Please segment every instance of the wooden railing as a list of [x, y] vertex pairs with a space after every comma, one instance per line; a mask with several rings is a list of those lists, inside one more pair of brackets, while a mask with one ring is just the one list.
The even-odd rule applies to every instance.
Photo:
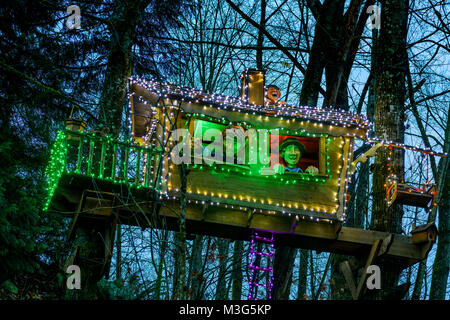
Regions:
[[46, 170], [46, 174], [48, 179], [48, 201], [46, 207], [47, 208], [50, 201], [57, 186], [59, 179], [63, 173], [83, 175], [98, 179], [107, 180], [113, 183], [125, 183], [137, 188], [155, 188], [158, 184], [156, 171], [158, 167], [158, 162], [160, 158], [161, 152], [157, 150], [119, 141], [109, 136], [103, 136], [93, 133], [87, 132], [79, 132], [71, 131], [66, 129], [58, 132], [57, 138], [51, 150], [49, 163]]

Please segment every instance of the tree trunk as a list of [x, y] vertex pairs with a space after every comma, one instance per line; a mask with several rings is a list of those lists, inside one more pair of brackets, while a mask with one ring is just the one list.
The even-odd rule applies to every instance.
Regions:
[[[381, 27], [378, 46], [377, 61], [379, 71], [376, 76], [375, 87], [376, 100], [375, 113], [375, 135], [382, 139], [400, 143], [404, 143], [404, 120], [405, 84], [406, 70], [403, 55], [406, 43], [408, 8], [408, 0], [388, 0], [383, 3], [381, 21]], [[401, 221], [403, 213], [402, 206], [395, 203], [388, 208], [385, 199], [385, 184], [387, 176], [394, 173], [401, 182], [404, 177], [404, 150], [397, 148], [393, 149], [383, 148], [377, 152], [374, 165], [373, 186], [373, 207], [371, 225], [371, 230], [385, 231], [397, 234], [401, 233]], [[381, 268], [384, 272], [381, 281], [381, 289], [378, 298], [386, 297], [397, 285], [400, 270], [396, 266], [395, 261], [385, 261]]]
[[[262, 32], [260, 28], [258, 32], [257, 44], [256, 57], [256, 61], [257, 69], [262, 70], [263, 68], [263, 50], [262, 50], [264, 38], [263, 32]], [[266, 0], [261, 0], [260, 24], [264, 29], [265, 27], [266, 5]]]
[[298, 289], [297, 300], [305, 300], [305, 299], [307, 295], [307, 283], [308, 261], [310, 250], [303, 249], [299, 249], [299, 270]]
[[288, 247], [280, 247], [275, 250], [274, 267], [274, 281], [272, 295], [272, 300], [288, 300], [290, 292], [290, 287], [292, 283], [292, 279], [293, 263], [295, 261], [296, 251], [298, 251], [294, 248]]
[[[326, 61], [326, 57], [330, 54], [327, 47], [331, 40], [331, 35], [334, 33], [342, 12], [339, 8], [343, 7], [344, 1], [327, 0], [321, 5], [318, 13], [315, 31], [314, 39], [300, 95], [300, 105], [317, 106], [317, 103], [321, 80]], [[289, 295], [292, 278], [292, 270], [296, 253], [295, 249], [287, 247], [281, 247], [276, 249], [274, 264], [274, 286], [272, 296], [275, 299], [289, 299]], [[286, 271], [287, 272], [277, 272], [275, 265]]]
[[121, 124], [123, 107], [126, 103], [126, 94], [128, 78], [131, 74], [132, 65], [131, 58], [131, 51], [136, 30], [137, 25], [141, 18], [148, 1], [134, 0], [127, 0], [123, 1], [115, 1], [113, 13], [109, 20], [110, 42], [106, 73], [100, 100], [100, 114], [99, 118], [110, 130], [115, 137], [119, 136]]
[[188, 171], [185, 164], [178, 165], [180, 177], [181, 186], [180, 187], [180, 212], [178, 218], [179, 230], [176, 234], [176, 249], [176, 260], [175, 262], [176, 266], [174, 274], [174, 291], [173, 298], [176, 299], [185, 300], [187, 291], [186, 278], [186, 223], [185, 219], [186, 213], [186, 206], [187, 200], [186, 195], [187, 181], [187, 177]]
[[[443, 175], [440, 181], [443, 185], [442, 192], [439, 196], [439, 207], [438, 230], [439, 232], [437, 248], [435, 260], [433, 266], [433, 272], [430, 293], [430, 300], [445, 300], [450, 264], [450, 181], [450, 175], [448, 174], [449, 162], [448, 157], [439, 160], [443, 162], [441, 175]], [[448, 153], [450, 148], [450, 112], [448, 116], [445, 135], [444, 152]]]
[[340, 263], [350, 260], [350, 256], [339, 255], [335, 254], [332, 260], [331, 267], [331, 284], [330, 282], [332, 299], [335, 300], [353, 300], [351, 293], [349, 289], [346, 281], [340, 270]]
[[[357, 178], [353, 176], [349, 189], [349, 193], [353, 195], [351, 201], [351, 206], [348, 207], [348, 212], [345, 225], [351, 227], [364, 229], [365, 216], [368, 214], [369, 198], [368, 194], [369, 178], [369, 160], [365, 163], [361, 163]], [[336, 106], [346, 109], [348, 108], [347, 93], [347, 83], [360, 41], [360, 36], [365, 26], [365, 22], [367, 18], [367, 7], [374, 1], [367, 1], [364, 6], [356, 26], [355, 34], [352, 40], [345, 63], [345, 70], [339, 88], [338, 94], [336, 98]], [[340, 263], [350, 259], [350, 257], [335, 254], [331, 263], [331, 281], [330, 286], [333, 299], [351, 300], [352, 297], [345, 279], [340, 270]], [[378, 33], [378, 29], [372, 29], [371, 79], [368, 88], [368, 92], [367, 115], [369, 120], [373, 122], [375, 103], [374, 76], [376, 73], [376, 54], [375, 56]], [[352, 192], [350, 188], [355, 188], [356, 183], [356, 192]], [[357, 113], [361, 112], [360, 108]]]
[[200, 300], [202, 297], [197, 294], [200, 293], [199, 287], [200, 288], [202, 281], [202, 262], [203, 240], [203, 235], [196, 235], [195, 240], [194, 238], [193, 244], [190, 262], [189, 271], [189, 278], [188, 282], [191, 293], [189, 298], [196, 300]]
[[[424, 143], [427, 148], [431, 148], [431, 145], [417, 107], [414, 97], [414, 90], [412, 82], [411, 72], [408, 65], [408, 93], [412, 112], [415, 118]], [[443, 158], [439, 164], [439, 168], [436, 168], [435, 158], [431, 156], [430, 159], [433, 176], [435, 181], [438, 181], [438, 194], [442, 194], [447, 171], [446, 170], [447, 162]], [[420, 262], [413, 292], [411, 300], [420, 300], [421, 293], [427, 261], [427, 257], [422, 261]], [[430, 214], [428, 216], [427, 223], [435, 222], [437, 213], [437, 207], [433, 207]], [[448, 136], [449, 120], [447, 120], [447, 127], [443, 150], [448, 153], [450, 143], [448, 140]], [[409, 59], [406, 51], [405, 53], [405, 59]]]
[[244, 250], [244, 245], [243, 241], [236, 240], [234, 244], [233, 260], [232, 275], [232, 300], [241, 300], [242, 294], [242, 283], [243, 279], [242, 268], [242, 261]]
[[228, 256], [229, 243], [230, 243], [228, 239], [219, 239], [218, 242], [219, 267], [218, 280], [216, 290], [216, 300], [227, 300], [226, 292], [227, 293], [226, 283], [226, 279]]
[[318, 11], [318, 15], [316, 19], [315, 33], [306, 71], [304, 78], [300, 95], [300, 105], [317, 106], [317, 103], [321, 80], [327, 57], [335, 53], [329, 51], [329, 45], [332, 40], [331, 36], [336, 34], [337, 21], [341, 18], [342, 9], [338, 9], [343, 7], [344, 1], [338, 0], [325, 0]]
[[359, 176], [355, 202], [355, 210], [356, 212], [354, 216], [354, 227], [364, 229], [365, 217], [368, 211], [369, 203], [369, 194], [368, 196], [369, 190], [369, 162], [365, 162], [367, 163], [362, 163], [359, 172]]
[[430, 300], [445, 300], [446, 295], [450, 263], [450, 185], [450, 175], [446, 174], [445, 185], [441, 200], [439, 206], [439, 234], [435, 260], [433, 267], [433, 272], [430, 293]]
[[375, 1], [366, 1], [361, 11], [362, 0], [351, 1], [344, 15], [345, 1], [337, 0], [324, 1], [323, 5], [318, 1], [311, 0], [307, 2], [316, 17], [316, 23], [314, 39], [309, 58], [307, 69], [305, 73], [304, 80], [300, 96], [300, 105], [305, 105], [316, 106], [317, 104], [319, 90], [324, 68], [326, 75], [326, 90], [324, 101], [324, 106], [332, 106], [343, 109], [348, 109], [348, 102], [347, 83], [360, 42], [362, 33], [364, 29], [368, 15], [366, 11], [367, 7]]
[[65, 299], [70, 300], [94, 300], [98, 299], [99, 293], [97, 283], [101, 278], [101, 272], [104, 254], [105, 245], [101, 236], [99, 230], [86, 228], [77, 228], [75, 232], [76, 257], [73, 263], [80, 267], [81, 277], [81, 289], [77, 290], [66, 290], [66, 294]]
[[164, 262], [167, 245], [168, 235], [168, 233], [165, 229], [163, 232], [162, 242], [161, 240], [160, 258], [158, 266], [157, 276], [156, 283], [154, 299], [156, 300], [160, 300], [161, 292], [162, 277]]
[[116, 234], [117, 238], [116, 243], [116, 279], [121, 279], [122, 275], [122, 267], [121, 250], [122, 246], [121, 245], [121, 241], [122, 237], [121, 236], [122, 234], [121, 229], [121, 225], [119, 224], [117, 224], [117, 229]]
[[[347, 8], [343, 17], [340, 21], [340, 25], [336, 32], [339, 38], [331, 42], [328, 51], [334, 53], [330, 58], [330, 63], [326, 66], [327, 82], [325, 105], [347, 110], [349, 109], [348, 98], [348, 81], [352, 68], [361, 40], [361, 36], [366, 26], [366, 22], [368, 17], [367, 8], [376, 1], [371, 0], [365, 1], [357, 0], [351, 2]], [[362, 3], [364, 4], [361, 10]]]
[[[427, 263], [427, 257], [422, 261], [420, 262], [417, 271], [416, 279], [412, 295], [410, 300], [420, 300], [423, 283], [425, 275], [425, 271]], [[440, 161], [438, 168], [438, 173], [435, 178], [435, 181], [438, 180], [438, 185], [437, 183], [438, 191], [438, 195], [443, 195], [444, 193], [445, 180], [448, 174], [447, 173], [448, 160], [449, 159], [445, 158]], [[435, 222], [436, 216], [437, 207], [433, 207], [433, 208], [427, 219], [427, 223]], [[448, 138], [448, 129], [447, 129], [445, 141], [443, 151], [449, 153], [450, 142]], [[448, 128], [450, 122], [447, 119], [447, 127]], [[439, 234], [438, 241], [441, 239]], [[435, 262], [439, 263], [437, 259]]]
[[[120, 131], [123, 107], [125, 105], [127, 84], [128, 79], [131, 73], [131, 49], [137, 25], [139, 21], [143, 11], [147, 5], [147, 1], [139, 1], [130, 0], [126, 1], [115, 1], [113, 14], [110, 18], [110, 31], [111, 35], [106, 74], [100, 99], [100, 119], [115, 137], [119, 136]], [[81, 293], [75, 294], [83, 299], [93, 299], [97, 298], [97, 282], [100, 280], [96, 267], [90, 266], [89, 261], [98, 259], [102, 256], [99, 248], [105, 247], [103, 243], [99, 244], [97, 233], [93, 232], [90, 227], [80, 227], [76, 234], [75, 242], [81, 243], [78, 247], [78, 252], [83, 252], [83, 265], [79, 266], [82, 271], [84, 288]], [[68, 293], [67, 298], [75, 298], [72, 293]], [[78, 239], [80, 234], [83, 234], [83, 239]], [[97, 247], [91, 245], [97, 243]]]

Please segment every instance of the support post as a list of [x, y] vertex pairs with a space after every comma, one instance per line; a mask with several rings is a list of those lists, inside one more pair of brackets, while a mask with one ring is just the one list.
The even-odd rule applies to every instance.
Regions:
[[340, 264], [340, 269], [343, 274], [351, 293], [353, 300], [360, 300], [363, 296], [367, 288], [366, 284], [367, 276], [367, 271], [368, 267], [374, 263], [377, 258], [387, 253], [393, 241], [393, 234], [389, 234], [385, 239], [379, 239], [374, 242], [372, 246], [366, 261], [365, 265], [360, 278], [356, 287], [355, 283], [350, 265], [348, 261], [345, 261]]
[[117, 194], [85, 190], [83, 194], [69, 234], [69, 240], [73, 240], [74, 244], [74, 249], [67, 263], [79, 266], [81, 273], [81, 290], [66, 290], [66, 299], [75, 300], [97, 299], [98, 295], [97, 282], [104, 276], [108, 277], [116, 232], [116, 228], [118, 221], [118, 215], [114, 208], [114, 200]]

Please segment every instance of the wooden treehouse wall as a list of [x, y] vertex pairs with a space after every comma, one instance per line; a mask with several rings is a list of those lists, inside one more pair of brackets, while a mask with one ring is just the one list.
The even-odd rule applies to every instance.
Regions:
[[[319, 138], [319, 152], [318, 159], [320, 171], [318, 175], [291, 173], [276, 176], [254, 175], [245, 175], [237, 170], [227, 170], [228, 165], [214, 166], [203, 165], [201, 167], [190, 166], [187, 181], [187, 187], [188, 199], [204, 203], [210, 202], [274, 212], [282, 210], [289, 213], [305, 215], [328, 219], [342, 219], [344, 212], [348, 167], [353, 155], [354, 135], [340, 136], [325, 135]], [[162, 169], [163, 183], [161, 191], [180, 197], [180, 182], [178, 167], [169, 160], [168, 153], [176, 142], [170, 138], [170, 129], [189, 129], [193, 135], [192, 123], [193, 119], [171, 107], [177, 103], [173, 101], [160, 102], [153, 113], [158, 122], [156, 129], [156, 147], [163, 147], [160, 141], [173, 141], [166, 148]], [[310, 130], [321, 135], [325, 130], [319, 131], [320, 125], [297, 123], [291, 128], [306, 132]], [[261, 129], [276, 128], [276, 124], [266, 120], [265, 122], [254, 121]], [[345, 133], [341, 128], [337, 128], [332, 134]], [[142, 103], [138, 108], [144, 108]], [[149, 109], [150, 105], [144, 105]]]

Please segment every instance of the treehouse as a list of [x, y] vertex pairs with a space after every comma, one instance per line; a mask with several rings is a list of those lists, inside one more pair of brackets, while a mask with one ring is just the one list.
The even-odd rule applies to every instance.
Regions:
[[[183, 212], [188, 240], [194, 233], [238, 240], [251, 240], [249, 273], [250, 299], [258, 299], [258, 287], [267, 289], [264, 298], [270, 299], [273, 276], [272, 261], [275, 246], [288, 246], [355, 256], [363, 262], [352, 266], [372, 265], [378, 257], [395, 258], [399, 268], [404, 268], [424, 259], [436, 240], [433, 227], [417, 228], [413, 237], [347, 227], [343, 226], [348, 198], [347, 188], [357, 163], [364, 162], [386, 143], [379, 142], [357, 159], [353, 160], [355, 139], [367, 139], [370, 123], [365, 117], [340, 110], [289, 105], [278, 100], [281, 96], [277, 86], [265, 86], [263, 71], [247, 69], [241, 74], [240, 97], [227, 96], [168, 83], [129, 79], [129, 122], [132, 134], [130, 139], [119, 139], [107, 134], [107, 130], [86, 130], [86, 123], [80, 119], [68, 119], [65, 130], [60, 131], [52, 148], [46, 174], [48, 181], [48, 196], [44, 209], [74, 218], [69, 239], [73, 239], [80, 228], [95, 229], [95, 243], [102, 248], [94, 256], [82, 257], [85, 251], [74, 250], [68, 263], [88, 266], [92, 259], [101, 261], [93, 271], [98, 279], [108, 271], [117, 223], [178, 231], [180, 227], [180, 208]], [[395, 201], [425, 207], [434, 202], [434, 190], [410, 190], [394, 181], [386, 184], [388, 206]], [[352, 283], [350, 266], [347, 262], [340, 265], [347, 280]], [[359, 284], [354, 297], [361, 297], [364, 286]], [[266, 252], [261, 252], [261, 243], [265, 243]], [[267, 265], [261, 262], [262, 257], [267, 258]]]
[[178, 163], [185, 164], [189, 172], [186, 178], [186, 197], [188, 202], [210, 206], [215, 206], [274, 215], [297, 216], [302, 219], [331, 222], [345, 219], [346, 196], [355, 139], [365, 139], [369, 121], [362, 116], [337, 110], [294, 106], [278, 103], [264, 105], [264, 77], [261, 71], [247, 69], [242, 75], [241, 97], [231, 97], [166, 83], [131, 81], [131, 115], [133, 139], [139, 144], [167, 150], [163, 157], [161, 190], [166, 197], [179, 199], [181, 195], [181, 183]]

